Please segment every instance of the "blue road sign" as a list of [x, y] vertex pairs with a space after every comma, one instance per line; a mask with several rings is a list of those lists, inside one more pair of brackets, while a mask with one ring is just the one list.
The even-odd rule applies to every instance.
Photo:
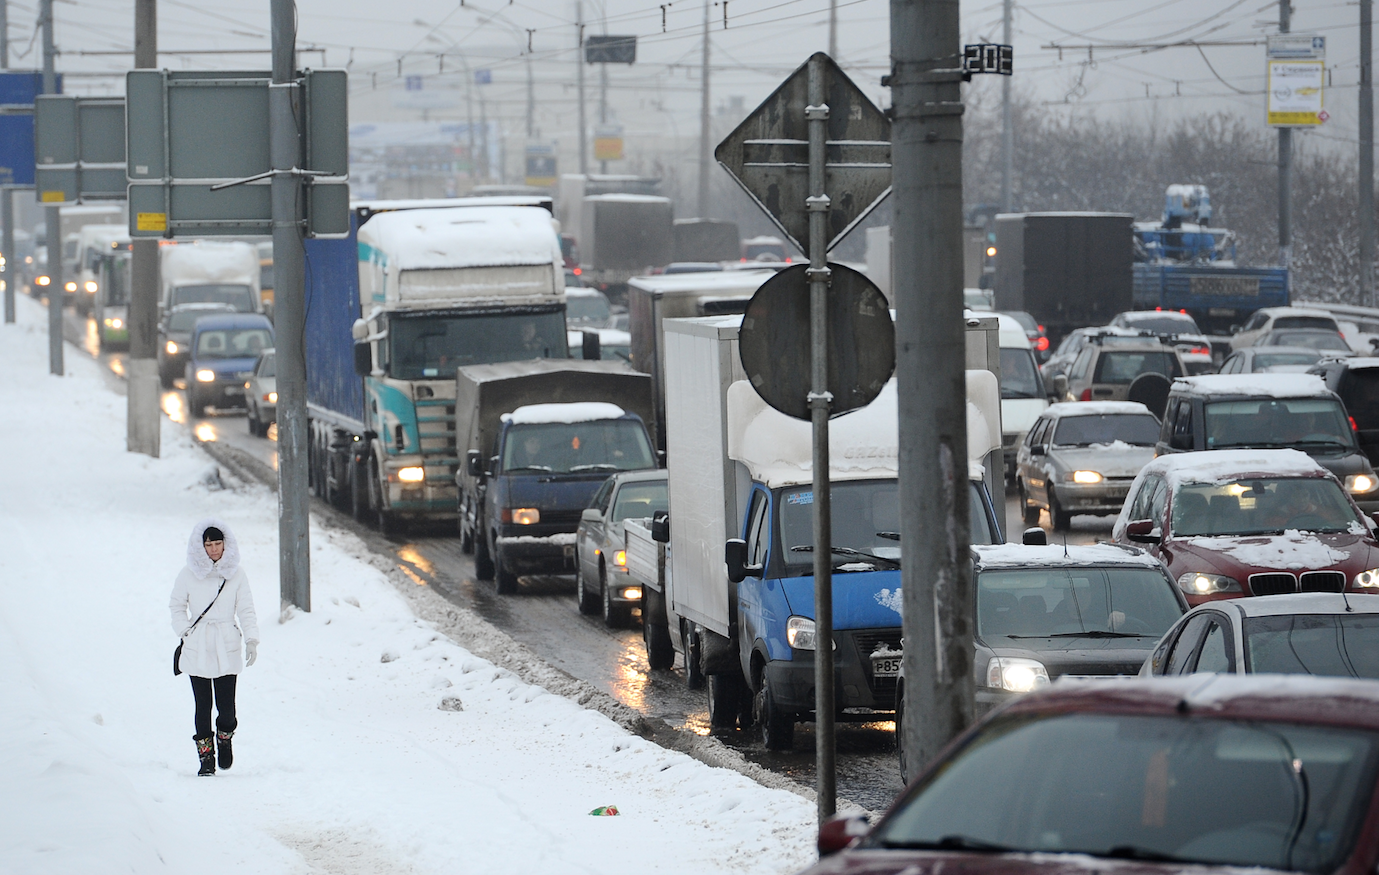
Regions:
[[[30, 187], [34, 185], [35, 174], [34, 125], [32, 111], [36, 96], [43, 93], [43, 77], [41, 72], [26, 70], [10, 71], [0, 71], [0, 186]], [[56, 90], [61, 94], [62, 82], [59, 74]]]

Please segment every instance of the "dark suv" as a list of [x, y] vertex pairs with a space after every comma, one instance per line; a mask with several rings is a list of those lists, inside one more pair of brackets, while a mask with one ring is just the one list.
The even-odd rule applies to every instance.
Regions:
[[1328, 389], [1335, 393], [1344, 403], [1360, 447], [1372, 465], [1379, 464], [1379, 357], [1324, 359], [1307, 372], [1320, 376]]
[[1367, 514], [1379, 510], [1379, 478], [1357, 442], [1356, 432], [1342, 399], [1314, 374], [1263, 374], [1255, 375], [1210, 375], [1179, 379], [1172, 383], [1155, 455], [1202, 450], [1243, 449], [1296, 449], [1306, 452], [1341, 481], [1351, 497]]

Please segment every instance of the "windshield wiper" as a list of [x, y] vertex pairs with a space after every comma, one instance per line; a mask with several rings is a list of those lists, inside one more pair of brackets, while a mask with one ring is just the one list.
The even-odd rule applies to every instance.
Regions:
[[902, 538], [899, 532], [881, 531], [875, 533], [876, 536], [882, 538], [890, 540], [898, 541]]
[[599, 471], [618, 470], [618, 466], [608, 463], [597, 463], [593, 464], [587, 464], [574, 466], [568, 469], [569, 472], [594, 471]]
[[1189, 860], [1160, 851], [1133, 845], [1119, 845], [1103, 851], [1097, 852], [1086, 851], [1080, 852], [1093, 856], [1102, 858], [1123, 859], [1160, 862], [1194, 862]]
[[[898, 560], [879, 556], [850, 548], [834, 546], [830, 548], [833, 553], [860, 558], [870, 561], [885, 563], [892, 569], [898, 569], [902, 566]], [[794, 552], [814, 552], [814, 545], [795, 545], [788, 548]]]
[[538, 465], [528, 465], [524, 466], [517, 466], [504, 469], [504, 473], [509, 473], [527, 471], [534, 471], [548, 473], [553, 470], [551, 467]]
[[1042, 637], [1057, 638], [1071, 638], [1075, 637], [1098, 638], [1127, 638], [1160, 637], [1146, 633], [1134, 633], [1105, 630], [1088, 630], [1080, 632], [1055, 633]]
[[958, 850], [988, 853], [1013, 853], [1017, 849], [960, 835], [948, 835], [933, 841], [898, 841], [884, 840], [880, 843], [886, 848], [924, 850]]
[[1293, 445], [1297, 447], [1311, 447], [1334, 448], [1340, 450], [1346, 451], [1352, 448], [1344, 443], [1339, 441], [1323, 440], [1310, 440], [1308, 441], [1298, 441]]

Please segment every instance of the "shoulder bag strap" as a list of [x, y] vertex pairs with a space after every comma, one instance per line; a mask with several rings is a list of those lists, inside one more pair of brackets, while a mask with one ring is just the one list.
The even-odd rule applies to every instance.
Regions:
[[206, 614], [214, 604], [223, 590], [228, 580], [222, 577], [222, 583], [211, 603], [201, 613], [188, 630], [187, 635], [191, 632]]

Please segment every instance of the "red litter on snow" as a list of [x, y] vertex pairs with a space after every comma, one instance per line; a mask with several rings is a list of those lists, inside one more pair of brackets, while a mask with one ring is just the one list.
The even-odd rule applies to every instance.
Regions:
[[607, 806], [601, 806], [588, 813], [593, 816], [618, 816], [620, 811], [614, 806], [611, 805]]

